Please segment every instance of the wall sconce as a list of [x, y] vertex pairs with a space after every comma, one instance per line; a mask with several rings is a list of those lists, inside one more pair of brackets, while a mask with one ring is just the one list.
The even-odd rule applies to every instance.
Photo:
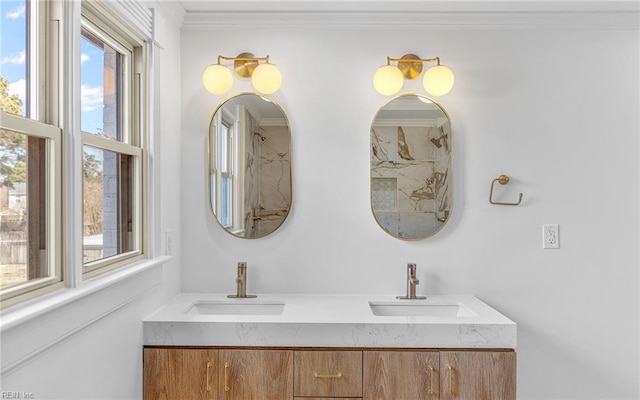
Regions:
[[[423, 86], [428, 93], [434, 96], [441, 96], [447, 94], [453, 86], [454, 82], [454, 77], [452, 72], [448, 67], [441, 65], [439, 57], [428, 59], [421, 59], [417, 56], [413, 54], [407, 54], [399, 58], [395, 58], [387, 57], [387, 64], [377, 69], [373, 78], [373, 83], [377, 92], [383, 95], [390, 96], [396, 94], [402, 88], [404, 79], [415, 79], [422, 73], [423, 67], [423, 63], [432, 62], [436, 62], [436, 65], [431, 67], [425, 71], [423, 78]], [[398, 65], [390, 65], [395, 61]]]
[[236, 73], [239, 77], [246, 78], [250, 77], [253, 85], [256, 91], [262, 94], [271, 94], [275, 92], [280, 88], [282, 81], [282, 75], [279, 69], [274, 65], [269, 63], [269, 56], [263, 57], [256, 57], [250, 53], [242, 53], [235, 57], [227, 57], [219, 55], [217, 63], [209, 66], [205, 69], [202, 79], [206, 89], [212, 93], [217, 94], [223, 94], [229, 91], [233, 84], [233, 78], [230, 68], [220, 63], [223, 61], [233, 61], [233, 66]]

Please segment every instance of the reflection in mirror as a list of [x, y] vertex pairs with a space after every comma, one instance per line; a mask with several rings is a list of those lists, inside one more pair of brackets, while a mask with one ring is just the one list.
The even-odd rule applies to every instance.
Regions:
[[241, 94], [227, 100], [215, 111], [211, 121], [209, 135], [209, 164], [210, 200], [211, 208], [219, 224], [228, 232], [235, 236], [243, 238], [257, 238], [265, 236], [276, 230], [284, 221], [289, 213], [292, 199], [290, 152], [291, 137], [287, 118], [282, 109], [272, 101], [255, 94]]
[[371, 179], [370, 183], [372, 211], [378, 224], [389, 234], [399, 239], [412, 240], [424, 239], [433, 235], [440, 230], [448, 220], [452, 205], [451, 162], [451, 131], [449, 117], [442, 107], [426, 97], [417, 95], [403, 95], [392, 100], [380, 109], [374, 118], [371, 128]]

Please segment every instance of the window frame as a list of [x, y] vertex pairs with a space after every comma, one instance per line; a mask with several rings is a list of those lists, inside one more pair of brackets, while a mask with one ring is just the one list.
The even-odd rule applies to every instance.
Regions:
[[10, 114], [2, 110], [0, 114], [2, 122], [2, 129], [32, 137], [46, 139], [46, 159], [47, 166], [45, 180], [47, 218], [46, 225], [47, 258], [49, 276], [31, 280], [3, 289], [1, 298], [3, 307], [64, 287], [64, 272], [62, 267], [61, 212], [61, 197], [62, 189], [60, 184], [61, 180], [61, 145], [62, 129], [36, 120]]
[[235, 186], [235, 176], [233, 166], [234, 159], [233, 148], [233, 133], [235, 129], [235, 124], [229, 121], [223, 114], [220, 125], [220, 134], [218, 139], [220, 143], [219, 147], [220, 153], [220, 203], [221, 225], [225, 228], [233, 228], [235, 217], [235, 210], [233, 202]]
[[36, 297], [64, 287], [66, 278], [63, 266], [62, 217], [62, 148], [63, 132], [60, 126], [61, 118], [59, 112], [62, 106], [55, 102], [61, 98], [62, 79], [60, 62], [62, 49], [61, 42], [60, 3], [25, 0], [26, 33], [25, 44], [25, 55], [27, 60], [25, 82], [26, 80], [25, 116], [12, 115], [0, 109], [1, 128], [31, 137], [45, 139], [46, 167], [45, 185], [46, 229], [46, 257], [49, 276], [26, 281], [0, 290], [0, 308], [4, 308]]
[[[145, 178], [143, 174], [144, 152], [143, 144], [145, 135], [144, 129], [145, 112], [144, 99], [147, 65], [145, 41], [140, 37], [114, 23], [92, 3], [82, 2], [82, 8], [80, 26], [124, 56], [122, 81], [120, 85], [122, 92], [120, 98], [122, 103], [118, 105], [120, 114], [120, 140], [102, 137], [88, 132], [81, 131], [81, 148], [87, 146], [133, 157], [133, 180], [132, 184], [133, 224], [132, 230], [133, 242], [133, 250], [102, 258], [82, 264], [82, 278], [88, 279], [144, 258], [146, 252], [145, 233], [145, 217], [143, 211]], [[84, 254], [84, 246], [80, 246]]]

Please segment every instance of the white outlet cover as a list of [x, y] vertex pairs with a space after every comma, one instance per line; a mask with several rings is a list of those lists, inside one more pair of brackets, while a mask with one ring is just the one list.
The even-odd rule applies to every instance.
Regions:
[[542, 224], [543, 249], [559, 249], [559, 224]]

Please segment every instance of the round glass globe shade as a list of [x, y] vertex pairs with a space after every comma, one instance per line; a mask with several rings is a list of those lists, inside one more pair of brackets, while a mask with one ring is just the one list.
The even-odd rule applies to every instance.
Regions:
[[227, 92], [231, 89], [233, 82], [233, 77], [230, 69], [225, 66], [218, 64], [214, 64], [207, 67], [204, 72], [202, 78], [205, 88], [212, 93], [217, 94], [223, 94]]
[[259, 93], [266, 94], [271, 94], [277, 91], [281, 87], [282, 81], [282, 75], [279, 69], [273, 64], [266, 63], [264, 64], [260, 64], [253, 72], [251, 80], [254, 87]]
[[452, 88], [454, 84], [454, 76], [451, 70], [447, 67], [443, 65], [438, 65], [428, 69], [424, 74], [423, 81], [423, 88], [429, 93], [434, 96], [441, 96], [447, 94]]
[[373, 84], [376, 91], [381, 95], [390, 96], [396, 94], [402, 88], [404, 79], [401, 71], [396, 66], [390, 65], [386, 65], [377, 69], [373, 78]]

